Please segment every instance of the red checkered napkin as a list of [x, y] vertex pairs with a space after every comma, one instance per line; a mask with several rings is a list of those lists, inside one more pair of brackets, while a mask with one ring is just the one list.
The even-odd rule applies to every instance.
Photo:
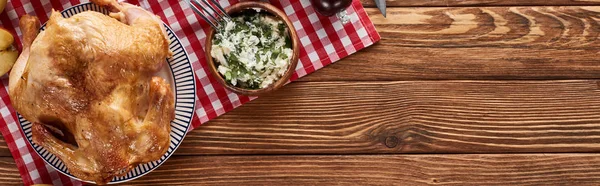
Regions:
[[[271, 0], [272, 4], [284, 10], [296, 28], [301, 44], [299, 63], [291, 80], [297, 79], [377, 42], [380, 38], [359, 1], [355, 0], [347, 10], [352, 22], [343, 25], [336, 17], [323, 17], [315, 12], [309, 0]], [[133, 4], [137, 4], [159, 15], [173, 30], [180, 39], [188, 54], [196, 76], [197, 107], [190, 130], [255, 98], [238, 95], [227, 90], [218, 83], [209, 73], [206, 62], [203, 45], [209, 25], [195, 15], [184, 1], [174, 0], [163, 1], [153, 0], [129, 0]], [[2, 82], [5, 88], [0, 90], [0, 113], [3, 118], [0, 122], [0, 129], [14, 158], [25, 184], [43, 183], [58, 185], [81, 185], [82, 183], [63, 175], [42, 160], [27, 143], [22, 132], [19, 128], [15, 111], [10, 104], [10, 100], [7, 92], [8, 80], [7, 76], [2, 76]], [[1, 26], [18, 36], [15, 40], [20, 47], [21, 32], [18, 26], [18, 18], [25, 14], [37, 15], [42, 23], [46, 21], [52, 9], [61, 10], [88, 0], [25, 0], [12, 0], [6, 7], [5, 11], [0, 14], [0, 20]], [[221, 0], [220, 4], [226, 7], [239, 1], [238, 0]]]

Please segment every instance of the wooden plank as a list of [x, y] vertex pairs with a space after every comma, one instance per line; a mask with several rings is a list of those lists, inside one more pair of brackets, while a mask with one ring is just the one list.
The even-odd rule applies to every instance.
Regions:
[[[123, 185], [182, 185], [186, 184], [201, 185], [207, 184], [228, 185], [331, 185], [388, 185], [392, 184], [407, 185], [441, 184], [456, 185], [470, 184], [475, 185], [583, 185], [597, 185], [600, 181], [600, 173], [597, 168], [600, 164], [600, 154], [484, 154], [480, 155], [387, 155], [317, 156], [197, 156], [193, 157], [179, 156], [173, 156], [157, 169], [142, 177]], [[16, 165], [7, 163], [0, 163], [0, 185], [21, 185]], [[10, 161], [5, 158], [1, 162]]]
[[19, 172], [14, 161], [11, 157], [0, 157], [0, 185], [7, 185], [5, 186], [14, 185], [23, 185]]
[[0, 137], [0, 157], [12, 157], [10, 152], [5, 141], [3, 136], [1, 134]]
[[[596, 0], [386, 0], [387, 7], [453, 7], [476, 6], [564, 6], [587, 5], [600, 5], [600, 1]], [[376, 7], [374, 0], [360, 0], [364, 7]]]
[[299, 80], [300, 81], [383, 80], [462, 79], [548, 79], [600, 78], [600, 68], [598, 56], [600, 56], [600, 6], [593, 7], [532, 7], [452, 8], [388, 8], [388, 19], [383, 18], [377, 9], [373, 8], [366, 9], [382, 38], [380, 42], [372, 46]]
[[517, 155], [507, 154], [503, 155], [385, 155], [368, 156], [364, 155], [350, 156], [218, 156], [172, 157], [156, 170], [141, 178], [127, 183], [134, 185], [165, 185], [169, 184], [178, 185], [190, 184], [245, 185], [424, 185], [429, 184], [472, 185], [600, 185], [600, 158], [599, 154], [537, 154]]
[[203, 125], [188, 134], [176, 153], [180, 155], [233, 154], [344, 154], [367, 153], [498, 153], [521, 152], [598, 152], [600, 148], [600, 82], [589, 80], [574, 80], [570, 81], [431, 81], [367, 82], [295, 82], [271, 95], [261, 97]]
[[[312, 82], [295, 82], [273, 95], [262, 97], [204, 125], [188, 134], [177, 153], [191, 155], [221, 154], [325, 154], [370, 153], [431, 153], [540, 152], [592, 152], [600, 149], [597, 143], [600, 124], [598, 81], [575, 81], [419, 81], [401, 82]], [[6, 149], [5, 156], [11, 156]]]

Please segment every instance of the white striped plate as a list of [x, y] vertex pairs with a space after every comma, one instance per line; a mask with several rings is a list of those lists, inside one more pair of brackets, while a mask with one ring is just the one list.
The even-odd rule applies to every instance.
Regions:
[[[195, 105], [195, 82], [192, 67], [187, 54], [184, 48], [177, 37], [171, 29], [165, 24], [166, 31], [171, 42], [170, 49], [173, 53], [173, 57], [166, 59], [167, 65], [159, 72], [159, 76], [170, 82], [176, 95], [175, 108], [176, 118], [171, 123], [171, 142], [168, 150], [159, 160], [139, 165], [124, 176], [120, 177], [116, 177], [108, 184], [126, 182], [140, 177], [150, 172], [155, 169], [171, 156], [180, 144], [185, 136], [186, 132], [189, 128]], [[41, 147], [32, 142], [32, 138], [31, 123], [23, 118], [20, 114], [17, 114], [21, 127], [29, 142], [38, 154], [50, 165], [60, 172], [72, 178], [80, 180], [69, 173], [66, 167], [61, 160]], [[89, 10], [100, 12], [106, 14], [110, 13], [106, 9], [91, 3], [83, 3], [61, 11], [63, 17], [70, 17], [78, 13]], [[40, 29], [44, 30], [45, 24]]]

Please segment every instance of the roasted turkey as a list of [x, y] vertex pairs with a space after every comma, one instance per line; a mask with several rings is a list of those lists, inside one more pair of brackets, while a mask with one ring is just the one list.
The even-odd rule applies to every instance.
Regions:
[[106, 7], [113, 12], [110, 16], [91, 11], [82, 12], [69, 18], [64, 18], [56, 11], [52, 12], [45, 30], [38, 34], [39, 22], [35, 17], [24, 15], [20, 21], [20, 27], [23, 33], [23, 50], [12, 70], [9, 78], [9, 94], [13, 106], [24, 118], [32, 122], [33, 141], [61, 159], [71, 174], [81, 179], [103, 184], [108, 183], [113, 177], [123, 175], [139, 164], [157, 160], [166, 153], [170, 143], [170, 121], [174, 119], [174, 96], [169, 83], [155, 74], [166, 64], [165, 59], [170, 56], [169, 43], [162, 23], [158, 17], [140, 7], [111, 0], [97, 0], [93, 3]]

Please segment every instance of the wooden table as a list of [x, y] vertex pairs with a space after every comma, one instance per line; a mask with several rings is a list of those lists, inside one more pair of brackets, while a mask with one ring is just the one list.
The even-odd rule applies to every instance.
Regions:
[[[265, 96], [203, 125], [189, 134], [173, 157], [152, 173], [130, 183], [152, 184], [283, 184], [287, 185], [328, 184], [472, 184], [479, 185], [504, 184], [600, 184], [600, 100], [600, 0], [388, 0], [388, 17], [384, 20], [371, 0], [362, 0], [382, 39], [378, 44], [357, 53], [287, 86], [273, 95]], [[0, 185], [20, 185], [20, 177], [6, 144], [0, 138]]]

